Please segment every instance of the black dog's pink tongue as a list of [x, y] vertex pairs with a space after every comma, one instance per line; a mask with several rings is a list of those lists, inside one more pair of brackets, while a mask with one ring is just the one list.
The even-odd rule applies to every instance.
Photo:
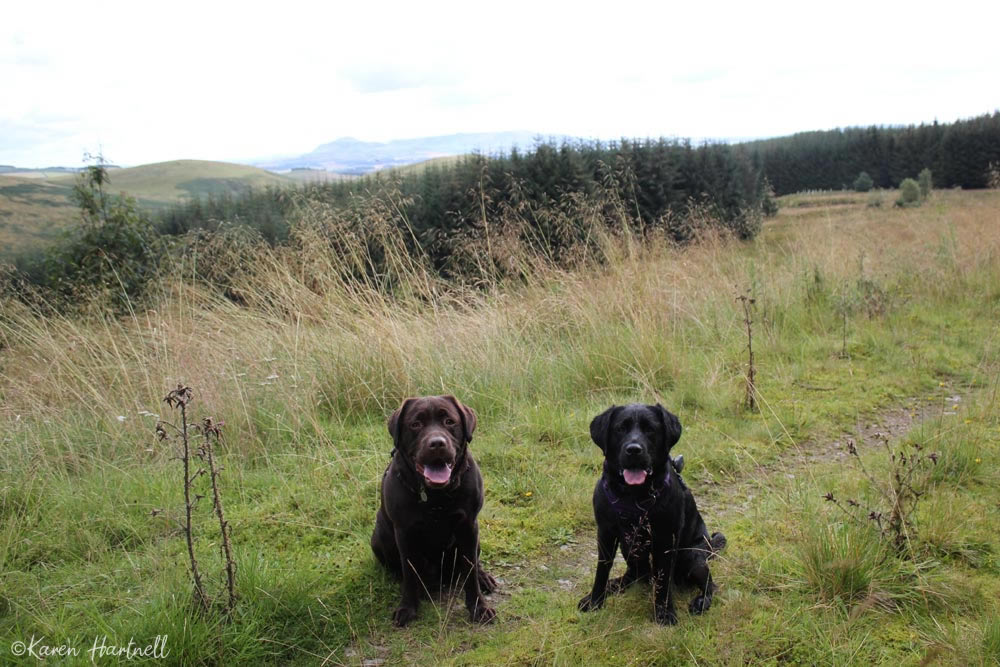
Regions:
[[637, 469], [625, 469], [622, 473], [627, 484], [632, 485], [640, 485], [644, 483], [648, 474], [645, 470]]
[[423, 474], [428, 483], [440, 485], [448, 483], [450, 479], [452, 467], [447, 464], [442, 463], [431, 465], [425, 465], [423, 469]]

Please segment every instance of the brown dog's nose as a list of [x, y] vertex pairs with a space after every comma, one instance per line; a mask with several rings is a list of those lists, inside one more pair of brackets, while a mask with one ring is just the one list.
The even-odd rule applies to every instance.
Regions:
[[445, 438], [441, 436], [434, 436], [428, 440], [428, 447], [432, 449], [444, 447], [447, 444]]

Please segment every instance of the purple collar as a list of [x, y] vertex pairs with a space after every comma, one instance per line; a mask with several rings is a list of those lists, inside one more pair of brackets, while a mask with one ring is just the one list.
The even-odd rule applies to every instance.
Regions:
[[659, 485], [653, 483], [650, 496], [640, 502], [632, 498], [623, 498], [614, 493], [609, 482], [611, 473], [605, 461], [604, 470], [600, 483], [606, 498], [619, 518], [632, 522], [648, 512], [655, 504], [661, 492], [671, 486], [671, 465], [669, 461], [662, 481]]

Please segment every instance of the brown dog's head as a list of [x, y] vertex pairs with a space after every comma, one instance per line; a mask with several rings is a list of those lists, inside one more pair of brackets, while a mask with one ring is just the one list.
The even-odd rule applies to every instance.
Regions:
[[428, 487], [439, 488], [448, 485], [457, 462], [464, 456], [466, 446], [471, 440], [477, 422], [475, 412], [451, 395], [407, 398], [388, 420], [388, 428], [397, 450], [409, 459]]

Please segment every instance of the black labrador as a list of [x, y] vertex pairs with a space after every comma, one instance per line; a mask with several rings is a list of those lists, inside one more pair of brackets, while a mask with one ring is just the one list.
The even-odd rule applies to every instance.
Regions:
[[[720, 533], [709, 535], [691, 492], [683, 482], [669, 452], [679, 439], [682, 430], [678, 418], [660, 405], [631, 404], [624, 406], [613, 406], [593, 419], [590, 426], [591, 437], [604, 453], [604, 471], [594, 490], [593, 501], [598, 536], [598, 563], [592, 592], [578, 602], [580, 611], [596, 610], [602, 606], [608, 593], [620, 593], [636, 581], [651, 579], [654, 587], [654, 616], [657, 623], [673, 625], [677, 622], [672, 588], [673, 584], [694, 586], [699, 592], [689, 605], [690, 613], [700, 614], [710, 608], [714, 588], [707, 561], [725, 546], [725, 537]], [[609, 582], [609, 576], [619, 545], [626, 562], [626, 574]]]
[[452, 396], [432, 396], [406, 399], [387, 421], [394, 444], [393, 456], [382, 478], [381, 500], [371, 541], [373, 552], [381, 564], [402, 577], [402, 602], [393, 615], [394, 623], [402, 628], [415, 618], [422, 591], [439, 590], [456, 582], [464, 586], [466, 605], [474, 622], [487, 623], [494, 619], [496, 613], [482, 596], [496, 589], [496, 580], [481, 568], [477, 516], [484, 503], [484, 485], [479, 469], [468, 447], [477, 423], [475, 412]]

